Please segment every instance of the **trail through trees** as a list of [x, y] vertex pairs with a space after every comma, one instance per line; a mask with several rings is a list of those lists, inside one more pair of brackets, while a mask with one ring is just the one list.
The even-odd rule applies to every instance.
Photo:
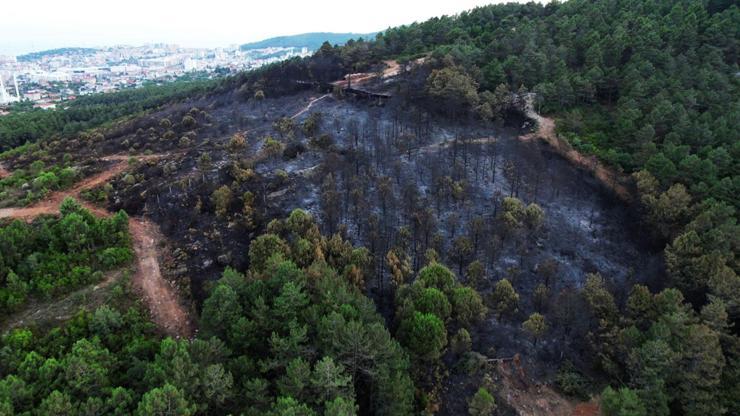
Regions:
[[[163, 239], [156, 224], [143, 217], [129, 217], [129, 228], [136, 257], [136, 271], [132, 280], [135, 287], [140, 290], [153, 320], [159, 328], [169, 335], [177, 337], [190, 338], [193, 334], [193, 326], [186, 309], [181, 304], [174, 288], [162, 277], [158, 260], [159, 253], [157, 245]], [[127, 167], [128, 155], [114, 155], [102, 158], [102, 160], [115, 162], [112, 166], [100, 173], [83, 180], [70, 189], [52, 193], [42, 201], [27, 207], [0, 209], [0, 218], [13, 218], [25, 220], [31, 220], [38, 215], [58, 213], [59, 206], [65, 197], [73, 197], [78, 199], [81, 192], [107, 182], [112, 178], [125, 171]], [[114, 213], [80, 200], [82, 205], [97, 216], [109, 216]], [[134, 157], [140, 160], [158, 159], [166, 155], [148, 155]]]
[[627, 180], [626, 176], [605, 165], [594, 156], [588, 156], [584, 155], [574, 148], [566, 141], [558, 137], [555, 128], [555, 123], [553, 119], [543, 116], [536, 112], [534, 105], [534, 94], [527, 94], [523, 99], [523, 109], [526, 116], [535, 122], [537, 126], [536, 130], [525, 135], [520, 136], [520, 140], [527, 141], [540, 138], [550, 145], [556, 152], [572, 163], [589, 171], [605, 186], [613, 191], [622, 200], [628, 202], [632, 199], [632, 194], [625, 184]]

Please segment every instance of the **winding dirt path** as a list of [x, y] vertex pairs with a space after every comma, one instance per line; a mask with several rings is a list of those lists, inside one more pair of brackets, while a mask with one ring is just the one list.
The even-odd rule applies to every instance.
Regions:
[[519, 137], [520, 140], [528, 141], [540, 138], [550, 145], [559, 154], [572, 163], [589, 171], [605, 186], [613, 191], [622, 201], [629, 202], [632, 200], [632, 193], [624, 184], [629, 182], [628, 176], [618, 172], [602, 163], [594, 156], [587, 156], [574, 149], [567, 141], [559, 137], [555, 130], [555, 123], [553, 119], [541, 115], [535, 111], [533, 102], [535, 97], [531, 94], [527, 94], [524, 98], [524, 109], [525, 115], [536, 123], [537, 127], [535, 131]]
[[308, 104], [302, 109], [291, 117], [291, 119], [294, 119], [305, 113], [310, 110], [310, 109], [315, 103], [324, 99], [331, 96], [330, 92], [321, 96], [317, 98], [310, 100]]
[[[193, 334], [193, 323], [189, 320], [186, 308], [181, 305], [175, 289], [162, 277], [158, 261], [159, 253], [157, 245], [163, 238], [156, 224], [143, 217], [129, 217], [129, 228], [137, 261], [136, 268], [132, 281], [136, 289], [140, 290], [152, 316], [153, 321], [167, 334], [175, 337], [190, 338]], [[115, 155], [102, 158], [102, 160], [115, 162], [112, 166], [100, 173], [83, 180], [70, 189], [52, 193], [44, 200], [27, 207], [0, 209], [0, 218], [14, 218], [29, 221], [39, 215], [58, 213], [61, 202], [68, 196], [78, 199], [81, 192], [107, 182], [127, 169], [129, 156], [125, 155]], [[82, 205], [96, 215], [106, 217], [114, 213], [80, 200]], [[158, 159], [167, 155], [147, 155], [135, 157], [140, 160]]]

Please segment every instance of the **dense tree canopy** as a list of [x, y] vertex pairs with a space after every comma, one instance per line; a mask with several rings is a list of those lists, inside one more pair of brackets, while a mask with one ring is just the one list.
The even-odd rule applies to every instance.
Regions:
[[41, 217], [30, 225], [17, 220], [0, 227], [0, 311], [5, 313], [18, 309], [32, 296], [47, 298], [102, 279], [102, 273], [131, 260], [133, 256], [128, 228], [128, 216], [122, 211], [109, 218], [97, 218], [72, 199], [65, 199], [60, 207], [61, 217]]
[[63, 109], [53, 110], [43, 110], [37, 109], [9, 114], [0, 118], [0, 151], [5, 151], [23, 144], [55, 136], [70, 136], [105, 124], [124, 117], [136, 115], [169, 103], [207, 91], [215, 84], [211, 81], [203, 82], [176, 82], [160, 86], [147, 86], [140, 88], [120, 91], [112, 94], [98, 94], [81, 97], [68, 103]]

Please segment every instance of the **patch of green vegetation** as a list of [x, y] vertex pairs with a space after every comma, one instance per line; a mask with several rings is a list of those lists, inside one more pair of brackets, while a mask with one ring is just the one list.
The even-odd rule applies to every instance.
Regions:
[[54, 166], [46, 167], [44, 163], [40, 161], [36, 161], [30, 165], [27, 169], [21, 169], [14, 171], [12, 175], [6, 178], [0, 179], [0, 205], [7, 206], [28, 205], [39, 200], [44, 198], [48, 193], [70, 187], [79, 179], [79, 174], [74, 168], [67, 166]]
[[411, 415], [414, 395], [406, 352], [391, 336], [371, 301], [361, 293], [362, 279], [352, 280], [350, 276], [361, 276], [367, 262], [363, 251], [336, 237], [329, 239], [320, 235], [311, 217], [297, 210], [285, 221], [274, 221], [269, 230], [275, 233], [257, 237], [250, 248], [251, 267], [245, 275], [229, 268], [211, 289], [202, 309], [200, 335], [194, 340], [158, 339], [139, 309], [103, 306], [92, 312], [81, 312], [63, 326], [44, 332], [18, 328], [0, 339], [0, 408], [8, 413], [75, 414], [223, 414], [268, 415], [301, 414], [355, 415], [362, 409], [378, 414]]
[[110, 94], [98, 94], [82, 97], [70, 102], [64, 109], [48, 110], [35, 110], [12, 113], [0, 118], [0, 151], [8, 150], [28, 142], [34, 142], [54, 136], [68, 137], [86, 130], [103, 126], [113, 121], [154, 109], [164, 104], [186, 98], [208, 90], [216, 85], [216, 81], [175, 82], [163, 85], [150, 85], [135, 89], [129, 89]]
[[110, 270], [131, 260], [133, 256], [128, 228], [128, 216], [122, 211], [109, 218], [97, 218], [71, 198], [66, 198], [61, 205], [59, 217], [47, 216], [38, 217], [31, 225], [17, 220], [0, 228], [0, 306], [1, 311], [12, 311], [21, 308], [30, 296], [48, 298], [100, 280], [104, 271]]
[[[133, 294], [121, 288], [110, 300], [110, 305], [102, 306], [93, 311], [81, 310], [64, 325], [48, 330], [33, 328], [16, 329], [0, 337], [0, 373], [4, 375], [0, 380], [0, 413], [10, 414], [76, 415], [81, 414], [133, 414], [148, 384], [144, 377], [148, 364], [154, 361], [160, 349], [159, 340], [144, 310], [138, 306], [126, 306]], [[155, 406], [151, 397], [143, 408]], [[143, 411], [136, 414], [156, 414]]]
[[113, 186], [107, 182], [106, 184], [82, 191], [79, 196], [86, 201], [96, 204], [103, 204], [107, 201], [110, 194], [113, 190]]

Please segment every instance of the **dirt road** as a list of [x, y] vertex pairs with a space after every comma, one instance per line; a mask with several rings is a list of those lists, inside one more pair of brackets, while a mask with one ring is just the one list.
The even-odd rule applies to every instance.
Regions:
[[157, 243], [163, 241], [157, 225], [145, 218], [130, 218], [129, 223], [129, 229], [132, 237], [137, 260], [137, 270], [132, 281], [137, 288], [143, 294], [145, 302], [148, 306], [154, 322], [167, 334], [178, 337], [189, 338], [193, 335], [193, 327], [186, 310], [180, 303], [176, 291], [169, 282], [162, 278], [158, 260], [159, 253]]
[[[162, 277], [158, 260], [159, 254], [157, 243], [163, 240], [157, 226], [146, 218], [129, 217], [129, 227], [136, 256], [136, 272], [131, 280], [137, 290], [140, 290], [155, 323], [166, 333], [171, 336], [187, 338], [193, 336], [193, 328], [186, 309], [180, 303], [175, 289]], [[0, 218], [14, 218], [30, 220], [39, 215], [46, 214], [56, 214], [62, 201], [69, 196], [79, 199], [79, 194], [83, 191], [105, 183], [115, 176], [125, 171], [128, 165], [129, 155], [113, 155], [101, 159], [107, 161], [115, 161], [113, 165], [104, 171], [83, 180], [70, 189], [52, 193], [44, 200], [27, 207], [0, 209]], [[98, 216], [109, 216], [113, 213], [80, 200], [83, 206]], [[135, 156], [140, 160], [158, 159], [165, 155]]]
[[331, 94], [325, 94], [317, 98], [310, 100], [308, 104], [302, 109], [291, 117], [291, 119], [294, 119], [305, 113], [310, 110], [310, 109], [315, 103], [324, 99], [331, 96]]
[[525, 135], [520, 136], [520, 140], [527, 141], [540, 138], [549, 144], [559, 154], [572, 163], [589, 171], [605, 186], [610, 189], [623, 201], [628, 202], [632, 200], [632, 194], [628, 188], [623, 184], [629, 180], [626, 176], [603, 164], [594, 156], [587, 156], [574, 149], [567, 141], [559, 138], [555, 130], [555, 123], [553, 119], [542, 116], [535, 111], [533, 101], [534, 97], [530, 94], [525, 97], [525, 115], [536, 123], [537, 127], [535, 131]]

